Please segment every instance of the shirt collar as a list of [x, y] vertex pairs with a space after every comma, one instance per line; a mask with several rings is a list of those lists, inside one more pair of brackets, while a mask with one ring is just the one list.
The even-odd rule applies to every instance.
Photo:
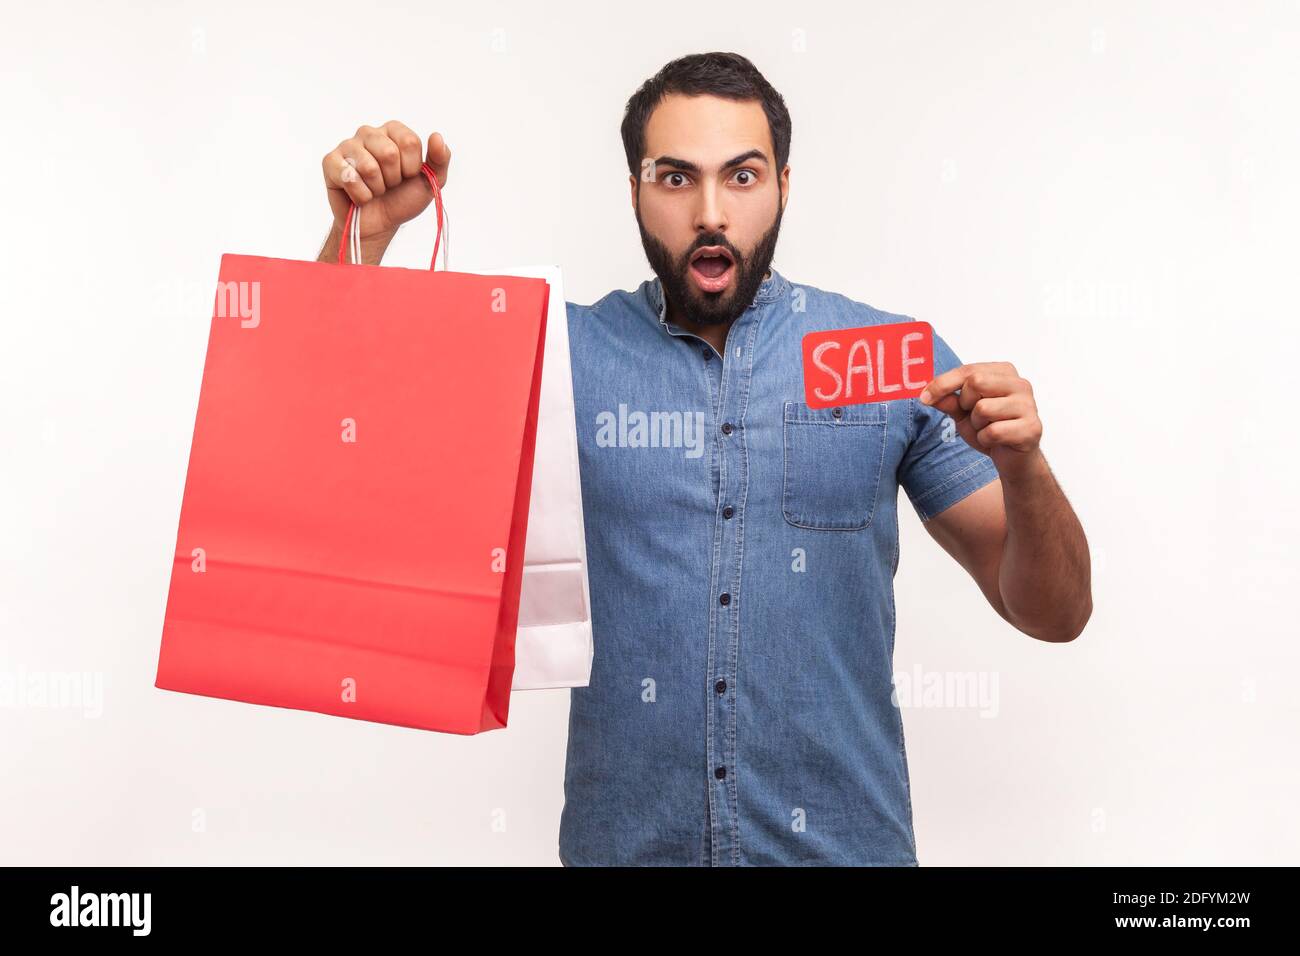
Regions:
[[[748, 309], [758, 308], [761, 304], [777, 300], [785, 293], [789, 286], [788, 282], [775, 267], [769, 267], [769, 275], [760, 285]], [[646, 293], [652, 308], [660, 323], [666, 328], [666, 302], [663, 292], [661, 280], [656, 276], [646, 283]]]

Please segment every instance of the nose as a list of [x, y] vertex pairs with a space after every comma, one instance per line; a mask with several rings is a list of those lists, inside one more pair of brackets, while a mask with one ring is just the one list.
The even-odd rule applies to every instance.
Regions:
[[706, 181], [697, 194], [699, 198], [695, 212], [694, 226], [698, 232], [726, 233], [727, 219], [718, 185], [711, 181]]

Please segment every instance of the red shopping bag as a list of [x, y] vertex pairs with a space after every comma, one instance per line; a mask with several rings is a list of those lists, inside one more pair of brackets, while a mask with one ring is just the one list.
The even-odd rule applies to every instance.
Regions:
[[[158, 688], [468, 735], [507, 725], [549, 288], [537, 279], [224, 255], [222, 261], [185, 487], [156, 681]], [[440, 242], [444, 212], [431, 168], [423, 171], [435, 191]], [[350, 213], [344, 242], [353, 239]]]

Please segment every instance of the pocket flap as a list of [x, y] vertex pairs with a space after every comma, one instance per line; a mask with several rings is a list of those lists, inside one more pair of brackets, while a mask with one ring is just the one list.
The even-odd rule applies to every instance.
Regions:
[[784, 422], [789, 423], [822, 424], [831, 425], [882, 424], [887, 421], [888, 410], [884, 402], [842, 405], [824, 408], [811, 408], [804, 403], [788, 401], [784, 405]]

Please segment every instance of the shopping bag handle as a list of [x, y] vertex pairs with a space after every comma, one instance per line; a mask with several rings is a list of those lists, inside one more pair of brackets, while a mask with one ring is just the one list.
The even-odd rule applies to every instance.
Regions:
[[[354, 264], [361, 262], [360, 245], [360, 208], [355, 202], [350, 205], [343, 227], [338, 256], [338, 264], [345, 264], [344, 245], [349, 249], [351, 259]], [[437, 232], [430, 269], [435, 269], [444, 228], [444, 206], [434, 170], [428, 163], [423, 162], [420, 169], [432, 188], [437, 214]], [[444, 247], [443, 270], [447, 270], [447, 252]]]

